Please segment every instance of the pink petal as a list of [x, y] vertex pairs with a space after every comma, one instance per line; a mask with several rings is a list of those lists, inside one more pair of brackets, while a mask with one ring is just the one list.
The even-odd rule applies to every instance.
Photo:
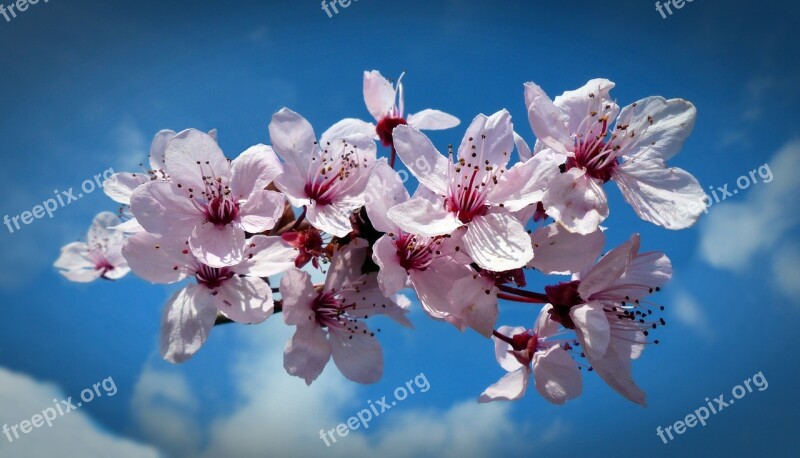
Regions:
[[391, 232], [398, 233], [400, 228], [387, 217], [389, 209], [398, 204], [408, 201], [410, 197], [398, 173], [391, 168], [385, 160], [377, 161], [373, 168], [367, 185], [365, 197], [366, 210], [373, 227], [381, 232], [387, 233]]
[[334, 253], [330, 265], [324, 287], [324, 291], [340, 290], [343, 286], [352, 284], [362, 279], [363, 275], [361, 268], [363, 266], [369, 251], [369, 246], [366, 240], [357, 238], [352, 241]]
[[550, 304], [545, 304], [540, 311], [533, 329], [536, 335], [540, 338], [546, 338], [554, 336], [561, 330], [561, 325], [551, 318], [550, 311], [554, 307]]
[[609, 92], [615, 87], [614, 83], [606, 79], [592, 79], [582, 87], [575, 90], [565, 92], [553, 100], [554, 105], [558, 107], [566, 116], [566, 123], [568, 132], [575, 133], [585, 131], [586, 127], [584, 120], [593, 113], [598, 113], [597, 118], [604, 114], [611, 120], [615, 119], [619, 109], [618, 105], [612, 101]]
[[576, 333], [587, 357], [591, 355], [592, 358], [601, 358], [607, 349], [611, 338], [611, 332], [609, 323], [604, 311], [602, 303], [596, 302], [573, 307], [570, 311], [570, 316], [575, 324], [576, 328]]
[[558, 224], [554, 223], [537, 229], [531, 237], [534, 255], [533, 259], [528, 263], [528, 267], [533, 267], [548, 275], [553, 274], [561, 275], [579, 272], [596, 261], [601, 253], [605, 242], [605, 238], [601, 229], [586, 235], [570, 232]]
[[625, 272], [618, 281], [614, 282], [611, 287], [616, 295], [623, 296], [627, 295], [631, 297], [641, 298], [650, 293], [650, 289], [658, 287], [667, 282], [672, 277], [672, 265], [670, 260], [663, 252], [649, 252], [636, 255]]
[[191, 285], [179, 291], [167, 302], [162, 317], [161, 340], [161, 355], [167, 361], [174, 363], [181, 363], [192, 357], [206, 341], [216, 319], [217, 311], [210, 294], [205, 288], [197, 285]]
[[337, 367], [346, 378], [358, 383], [367, 384], [379, 381], [383, 373], [383, 354], [380, 345], [375, 337], [366, 328], [360, 332], [353, 333], [345, 332], [333, 332], [329, 335], [332, 354], [333, 359]]
[[527, 366], [509, 373], [504, 376], [497, 382], [486, 389], [481, 395], [478, 400], [479, 403], [485, 403], [499, 400], [503, 400], [507, 401], [520, 399], [525, 394], [530, 376], [530, 370]]
[[514, 143], [521, 161], [526, 161], [532, 157], [532, 153], [530, 148], [524, 138], [514, 132]]
[[446, 211], [442, 203], [433, 203], [426, 199], [415, 197], [408, 201], [397, 205], [389, 210], [388, 217], [404, 231], [412, 234], [431, 237], [450, 234], [459, 228], [462, 224], [453, 213]]
[[234, 224], [220, 226], [206, 222], [196, 226], [189, 239], [189, 245], [192, 252], [199, 261], [211, 267], [224, 267], [237, 265], [242, 261], [245, 244], [245, 233], [241, 226]]
[[105, 254], [106, 259], [113, 268], [106, 271], [103, 275], [104, 278], [111, 280], [117, 280], [122, 278], [128, 274], [131, 270], [126, 260], [122, 254], [122, 244], [114, 244], [108, 248]]
[[487, 201], [495, 205], [502, 205], [508, 210], [514, 212], [541, 201], [547, 188], [552, 180], [560, 175], [559, 166], [566, 162], [566, 157], [548, 149], [540, 152], [530, 159], [524, 162], [516, 164], [501, 175], [497, 183], [488, 194]]
[[538, 140], [559, 153], [567, 155], [572, 148], [573, 142], [566, 124], [567, 118], [558, 107], [557, 108], [544, 91], [536, 84], [530, 82], [525, 84], [525, 97], [529, 120], [533, 131]]
[[302, 325], [311, 322], [315, 322], [312, 309], [313, 302], [317, 295], [312, 284], [308, 273], [295, 269], [291, 269], [282, 277], [280, 285], [280, 291], [282, 298], [283, 313], [284, 322], [289, 325]]
[[489, 213], [489, 214], [477, 217], [468, 224], [468, 229], [463, 239], [465, 249], [475, 263], [482, 268], [497, 272], [501, 272], [520, 268], [533, 258], [533, 252], [530, 237], [518, 220], [508, 213]]
[[169, 234], [178, 238], [187, 237], [195, 227], [204, 221], [205, 217], [201, 210], [194, 206], [191, 200], [187, 197], [180, 196], [174, 192], [172, 184], [167, 182], [151, 182], [136, 189], [131, 198], [131, 211], [143, 228], [149, 232], [160, 234]]
[[619, 154], [629, 157], [638, 155], [641, 160], [648, 159], [658, 159], [667, 160], [676, 155], [680, 150], [693, 129], [696, 119], [697, 111], [693, 104], [683, 99], [673, 99], [667, 100], [658, 96], [646, 98], [624, 108], [620, 114], [618, 124], [622, 122], [629, 125], [625, 133], [634, 134], [633, 139], [628, 135]]
[[135, 189], [142, 185], [151, 181], [149, 175], [145, 173], [129, 173], [126, 172], [114, 174], [103, 182], [103, 190], [107, 196], [116, 202], [125, 205], [130, 205], [130, 198]]
[[594, 232], [609, 213], [606, 195], [601, 186], [581, 169], [575, 168], [561, 174], [553, 179], [542, 201], [548, 215], [556, 220], [570, 231], [582, 234], [588, 234]]
[[[500, 366], [508, 372], [512, 372], [520, 369], [524, 367], [514, 355], [509, 352], [513, 349], [508, 343], [493, 336], [492, 339], [494, 342], [496, 359]], [[526, 332], [525, 327], [519, 327], [501, 326], [496, 330], [501, 334], [510, 337]]]
[[99, 245], [104, 246], [114, 244], [121, 244], [125, 238], [122, 233], [111, 228], [120, 224], [119, 218], [116, 214], [109, 212], [101, 212], [95, 216], [93, 220], [87, 235], [87, 241], [91, 250]]
[[324, 331], [315, 322], [307, 322], [297, 326], [295, 333], [284, 349], [284, 367], [289, 374], [304, 379], [307, 385], [311, 384], [322, 372], [331, 356], [331, 346], [327, 339]]
[[554, 345], [543, 352], [536, 352], [533, 358], [533, 374], [536, 387], [541, 396], [552, 403], [560, 405], [571, 399], [578, 397], [582, 392], [582, 380], [580, 372], [575, 362], [564, 349], [558, 345]]
[[101, 272], [95, 268], [94, 262], [89, 259], [88, 251], [89, 247], [86, 243], [78, 242], [73, 242], [61, 248], [61, 254], [54, 264], [61, 274], [69, 280], [75, 282], [90, 282], [95, 280], [100, 277]]
[[375, 124], [366, 122], [362, 120], [353, 118], [347, 118], [336, 123], [323, 133], [320, 138], [320, 144], [325, 145], [329, 142], [333, 143], [338, 140], [351, 137], [354, 135], [361, 135], [366, 136], [374, 140], [378, 139]]
[[306, 213], [306, 217], [309, 223], [315, 228], [328, 233], [337, 237], [346, 237], [353, 230], [350, 217], [354, 210], [361, 206], [357, 200], [339, 202], [327, 205], [320, 205], [312, 204], [307, 207]]
[[363, 88], [363, 94], [367, 108], [371, 115], [377, 120], [379, 120], [388, 114], [392, 109], [395, 103], [396, 96], [396, 92], [392, 84], [381, 75], [379, 71], [374, 70], [369, 72], [364, 71]]
[[193, 189], [197, 194], [206, 188], [206, 182], [203, 177], [211, 177], [222, 180], [223, 185], [227, 185], [230, 181], [230, 165], [216, 141], [207, 134], [194, 129], [187, 129], [176, 135], [168, 144], [165, 155], [167, 171], [172, 182], [180, 185], [184, 190]]
[[459, 119], [451, 115], [438, 110], [430, 109], [425, 109], [417, 113], [407, 116], [407, 124], [419, 130], [440, 130], [452, 128], [458, 126], [460, 123]]
[[[488, 117], [482, 114], [476, 116], [464, 135], [458, 151], [458, 157], [468, 162], [478, 160], [483, 167], [485, 160], [489, 164], [498, 168], [504, 166], [509, 162], [511, 153], [514, 148], [513, 126], [511, 121], [511, 117], [507, 110], [503, 109]], [[477, 155], [473, 160], [473, 154]]]
[[236, 198], [246, 198], [257, 191], [263, 191], [278, 176], [283, 172], [283, 168], [272, 148], [263, 144], [259, 144], [249, 148], [238, 156], [231, 164], [231, 178], [230, 187], [233, 194]]
[[627, 399], [642, 406], [646, 405], [646, 394], [634, 381], [631, 374], [631, 355], [635, 353], [631, 348], [640, 345], [614, 338], [610, 343], [604, 355], [600, 358], [590, 357], [587, 353], [587, 358], [595, 371], [610, 387]]
[[449, 183], [447, 178], [453, 164], [439, 152], [425, 135], [412, 127], [400, 125], [393, 131], [393, 141], [397, 154], [408, 169], [419, 181], [424, 186], [438, 194], [443, 196], [447, 194]]
[[260, 278], [234, 276], [224, 282], [215, 291], [214, 302], [219, 311], [228, 318], [238, 323], [247, 324], [261, 323], [273, 314], [274, 303], [270, 286]]
[[642, 160], [635, 158], [624, 163], [615, 169], [612, 177], [617, 183], [625, 199], [629, 203], [640, 218], [666, 228], [675, 230], [688, 228], [694, 224], [707, 207], [703, 204], [705, 192], [695, 177], [681, 168], [667, 168], [662, 159]]
[[396, 247], [394, 242], [389, 236], [384, 235], [374, 244], [372, 258], [379, 268], [377, 279], [382, 292], [386, 298], [395, 294], [405, 287], [408, 280], [408, 274], [405, 269], [400, 265]]
[[272, 276], [289, 270], [294, 266], [294, 262], [298, 254], [298, 250], [286, 244], [280, 236], [272, 236], [256, 235], [247, 240], [242, 263], [232, 269], [238, 274], [264, 278]]
[[273, 115], [269, 128], [271, 142], [275, 150], [284, 161], [292, 164], [300, 170], [305, 171], [313, 156], [318, 150], [312, 125], [304, 118], [286, 107]]
[[490, 338], [498, 317], [497, 296], [497, 291], [492, 281], [482, 276], [471, 275], [452, 282], [452, 289], [447, 297], [456, 310], [456, 314], [470, 327], [485, 337]]
[[432, 318], [440, 320], [446, 320], [461, 330], [466, 329], [467, 325], [460, 313], [451, 302], [449, 297], [450, 289], [441, 287], [445, 284], [452, 284], [457, 280], [468, 276], [471, 278], [475, 272], [468, 266], [446, 258], [439, 258], [425, 271], [414, 271], [410, 272], [410, 278], [424, 311]]
[[169, 130], [160, 130], [155, 136], [151, 144], [149, 158], [151, 169], [155, 171], [158, 170], [166, 171], [166, 166], [165, 155], [168, 144], [175, 137], [176, 132]]
[[129, 237], [122, 249], [122, 254], [125, 258], [131, 270], [138, 276], [150, 282], [166, 284], [173, 283], [186, 278], [188, 271], [186, 267], [192, 262], [191, 255], [183, 254], [182, 250], [188, 248], [185, 244], [175, 243], [170, 239], [158, 236], [145, 232], [140, 232]]
[[621, 277], [629, 267], [633, 261], [639, 249], [640, 243], [640, 238], [638, 234], [633, 234], [627, 242], [615, 248], [605, 255], [596, 265], [591, 268], [582, 276], [580, 285], [578, 291], [582, 298], [588, 299], [593, 295], [602, 291], [607, 288]]
[[286, 163], [284, 166], [284, 172], [276, 178], [274, 182], [279, 191], [285, 194], [292, 206], [299, 208], [311, 204], [312, 201], [308, 198], [305, 190], [306, 178], [306, 168], [302, 172], [292, 163]]
[[282, 215], [284, 210], [284, 195], [278, 192], [263, 190], [255, 190], [240, 207], [240, 212], [241, 224], [244, 230], [250, 233], [260, 233], [273, 228]]

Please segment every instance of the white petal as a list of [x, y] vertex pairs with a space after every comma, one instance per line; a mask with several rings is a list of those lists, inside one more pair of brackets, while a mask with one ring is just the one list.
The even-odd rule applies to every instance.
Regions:
[[533, 358], [533, 372], [535, 384], [538, 392], [548, 401], [555, 404], [563, 404], [568, 400], [578, 397], [582, 392], [582, 380], [580, 372], [575, 362], [564, 349], [555, 344], [544, 352], [537, 352]]
[[284, 367], [288, 374], [303, 378], [308, 386], [321, 374], [331, 356], [331, 348], [324, 331], [315, 323], [305, 323], [298, 326], [293, 336], [284, 349]]
[[306, 218], [312, 226], [321, 231], [326, 232], [337, 237], [346, 237], [352, 230], [352, 224], [350, 220], [350, 216], [354, 210], [361, 206], [356, 202], [340, 203], [326, 205], [322, 206], [313, 204], [308, 206], [306, 212]]
[[588, 234], [596, 230], [609, 213], [606, 195], [601, 186], [581, 169], [575, 168], [556, 176], [551, 182], [542, 202], [548, 215], [556, 220], [573, 233]]
[[631, 374], [631, 356], [635, 353], [632, 349], [632, 347], [641, 345], [613, 338], [602, 358], [587, 357], [595, 372], [612, 388], [628, 400], [641, 405], [646, 405], [646, 394], [634, 381]]
[[181, 253], [184, 249], [189, 248], [184, 244], [177, 243], [170, 239], [158, 236], [145, 232], [140, 232], [129, 237], [122, 249], [122, 253], [127, 261], [130, 268], [137, 276], [154, 283], [174, 283], [186, 277], [187, 273], [186, 266], [193, 262], [191, 255]]
[[421, 130], [439, 130], [453, 128], [460, 124], [459, 119], [451, 115], [438, 110], [430, 109], [426, 109], [417, 113], [409, 115], [407, 118], [407, 124]]
[[371, 115], [377, 120], [379, 120], [388, 114], [392, 109], [394, 105], [396, 97], [396, 92], [392, 84], [377, 71], [374, 70], [369, 72], [364, 71], [363, 88], [363, 94], [367, 108]]
[[283, 172], [283, 168], [272, 148], [262, 144], [258, 144], [251, 147], [239, 155], [231, 164], [231, 178], [230, 187], [235, 198], [245, 198], [254, 192], [263, 190], [278, 176]]
[[312, 308], [313, 302], [317, 295], [311, 282], [309, 274], [298, 269], [291, 269], [281, 278], [280, 289], [282, 300], [284, 322], [289, 325], [300, 325], [310, 322], [315, 323]]
[[160, 234], [168, 234], [180, 238], [189, 235], [196, 225], [205, 220], [205, 216], [192, 202], [188, 197], [180, 196], [175, 192], [172, 183], [159, 181], [148, 183], [136, 189], [131, 198], [131, 211], [141, 226], [149, 232]]
[[595, 262], [600, 255], [605, 242], [605, 238], [601, 229], [586, 235], [570, 232], [558, 224], [554, 223], [547, 226], [541, 227], [535, 231], [531, 238], [533, 245], [534, 256], [527, 266], [535, 268], [546, 274], [556, 274], [560, 275], [576, 273]]
[[481, 395], [478, 400], [479, 403], [485, 403], [500, 400], [515, 400], [519, 399], [525, 394], [530, 376], [530, 370], [527, 366], [516, 371], [511, 372], [502, 377], [499, 381], [487, 388]]
[[482, 114], [476, 116], [467, 130], [458, 150], [458, 157], [468, 162], [477, 160], [483, 166], [486, 160], [491, 165], [499, 168], [504, 166], [509, 162], [511, 153], [514, 147], [513, 125], [511, 121], [511, 117], [507, 110], [503, 109], [488, 117]]
[[284, 161], [292, 163], [300, 170], [305, 171], [312, 157], [318, 149], [316, 145], [316, 138], [311, 124], [303, 117], [286, 107], [273, 115], [269, 128], [271, 144]]
[[405, 269], [400, 265], [396, 247], [394, 242], [389, 236], [384, 235], [374, 244], [372, 258], [379, 268], [378, 277], [378, 283], [383, 294], [387, 297], [391, 296], [395, 294], [405, 287], [408, 280], [408, 275]]
[[208, 290], [198, 285], [191, 285], [179, 291], [167, 302], [162, 317], [161, 340], [161, 354], [164, 359], [173, 363], [180, 363], [186, 361], [196, 353], [205, 342], [216, 320], [217, 312]]
[[[515, 371], [524, 367], [514, 355], [510, 353], [511, 346], [506, 342], [493, 336], [492, 339], [494, 342], [496, 359], [502, 368], [509, 372]], [[499, 333], [508, 337], [512, 338], [516, 335], [526, 332], [525, 327], [520, 327], [500, 326], [497, 330]]]
[[557, 152], [566, 155], [573, 144], [572, 139], [566, 125], [567, 119], [566, 115], [557, 107], [553, 103], [544, 91], [536, 84], [530, 82], [525, 84], [525, 97], [529, 120], [533, 131], [538, 140], [544, 143]]
[[328, 142], [333, 143], [337, 140], [350, 137], [356, 134], [366, 136], [373, 139], [378, 139], [375, 125], [359, 119], [351, 118], [346, 118], [336, 123], [323, 133], [320, 138], [319, 143], [325, 146]]
[[627, 242], [615, 248], [608, 253], [594, 266], [587, 271], [586, 274], [581, 276], [581, 282], [578, 289], [579, 294], [588, 301], [595, 294], [607, 289], [610, 285], [619, 279], [629, 267], [637, 253], [640, 245], [640, 238], [638, 234], [633, 234]]
[[245, 324], [254, 324], [262, 322], [273, 314], [274, 303], [270, 286], [266, 282], [259, 278], [234, 276], [224, 282], [215, 291], [214, 302], [219, 311], [234, 322]]
[[190, 248], [195, 257], [201, 262], [211, 267], [218, 267], [234, 266], [242, 261], [245, 242], [245, 232], [241, 227], [234, 224], [223, 225], [216, 225], [206, 222], [196, 227], [189, 239]]
[[621, 111], [617, 124], [627, 124], [626, 132], [626, 141], [622, 144], [621, 155], [630, 156], [638, 156], [642, 159], [658, 159], [667, 160], [676, 155], [680, 150], [693, 129], [696, 119], [697, 111], [693, 104], [683, 99], [673, 99], [667, 100], [658, 96], [646, 98], [626, 107]]
[[485, 337], [490, 338], [498, 317], [497, 290], [491, 280], [483, 276], [469, 275], [452, 282], [452, 289], [448, 295], [448, 299], [456, 313], [464, 322], [468, 326]]
[[198, 193], [205, 189], [206, 183], [203, 177], [210, 176], [221, 180], [226, 186], [230, 181], [230, 165], [216, 141], [206, 133], [193, 129], [187, 129], [176, 135], [168, 144], [165, 155], [167, 171], [172, 182], [179, 184], [185, 189], [193, 189]]
[[521, 136], [514, 132], [514, 143], [521, 161], [526, 161], [532, 157], [532, 153], [530, 148], [526, 141]]
[[165, 155], [168, 144], [175, 137], [176, 132], [169, 130], [160, 130], [155, 136], [151, 144], [149, 158], [151, 169], [155, 171], [159, 170], [164, 171], [166, 170], [166, 166]]
[[570, 316], [575, 324], [576, 328], [576, 332], [584, 351], [587, 356], [591, 355], [592, 358], [601, 358], [608, 347], [611, 336], [609, 323], [604, 311], [601, 303], [595, 302], [574, 307], [570, 311]]
[[398, 226], [388, 218], [388, 211], [395, 205], [408, 201], [410, 198], [405, 186], [398, 173], [391, 168], [384, 159], [374, 165], [367, 185], [365, 197], [366, 210], [373, 227], [382, 233], [398, 232]]
[[101, 212], [95, 216], [93, 220], [87, 235], [87, 241], [90, 248], [94, 248], [99, 245], [104, 246], [116, 243], [121, 244], [124, 239], [123, 234], [111, 228], [120, 224], [120, 219], [116, 214], [109, 212]]
[[482, 268], [497, 272], [501, 272], [522, 267], [533, 258], [533, 252], [530, 237], [518, 220], [508, 213], [490, 213], [475, 218], [469, 223], [467, 231], [463, 239], [465, 248], [472, 259]]
[[375, 383], [381, 379], [383, 372], [383, 355], [381, 347], [376, 338], [369, 331], [363, 323], [364, 329], [352, 334], [344, 331], [330, 334], [330, 341], [333, 360], [343, 375], [350, 380], [364, 384]]
[[247, 199], [240, 208], [240, 212], [241, 224], [245, 231], [256, 234], [273, 228], [282, 215], [284, 210], [284, 196], [279, 192], [263, 190], [255, 190]]
[[237, 274], [246, 275], [257, 277], [269, 277], [288, 270], [294, 266], [294, 262], [298, 254], [298, 250], [286, 244], [280, 236], [272, 236], [256, 235], [247, 240], [247, 245], [244, 252], [242, 263], [232, 268]]
[[430, 237], [452, 233], [462, 225], [454, 214], [445, 210], [442, 203], [435, 204], [424, 198], [416, 197], [408, 201], [390, 208], [387, 216], [404, 231], [412, 234]]
[[696, 178], [683, 169], [672, 167], [668, 169], [661, 159], [641, 160], [637, 157], [616, 168], [612, 177], [617, 183], [625, 199], [642, 219], [669, 229], [683, 229], [692, 226], [706, 209], [704, 202], [705, 193]]
[[427, 136], [412, 127], [400, 125], [393, 132], [393, 138], [394, 146], [399, 157], [409, 170], [419, 181], [424, 186], [442, 196], [446, 195], [449, 183], [447, 179], [448, 174], [452, 167], [452, 163], [437, 150]]
[[586, 128], [585, 119], [593, 113], [597, 113], [596, 118], [605, 116], [610, 120], [615, 119], [619, 111], [618, 105], [613, 102], [609, 93], [616, 85], [611, 81], [599, 78], [590, 80], [583, 86], [575, 90], [565, 92], [561, 95], [556, 97], [553, 102], [566, 116], [566, 123], [568, 131], [572, 133], [585, 132]]
[[116, 202], [125, 205], [130, 205], [130, 198], [135, 189], [144, 184], [150, 181], [150, 176], [145, 173], [129, 173], [125, 172], [115, 174], [104, 181], [102, 186], [106, 195]]
[[516, 164], [500, 176], [497, 183], [488, 194], [487, 201], [495, 205], [502, 204], [508, 210], [514, 212], [541, 201], [547, 188], [552, 180], [560, 175], [559, 166], [565, 162], [566, 157], [548, 149], [541, 152], [524, 162]]

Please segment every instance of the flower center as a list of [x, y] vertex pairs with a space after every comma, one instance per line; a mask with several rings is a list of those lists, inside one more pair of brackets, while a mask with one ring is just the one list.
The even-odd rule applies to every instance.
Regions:
[[196, 270], [195, 275], [198, 284], [202, 284], [210, 289], [214, 289], [218, 287], [227, 280], [234, 276], [234, 272], [227, 268], [216, 268], [210, 267], [202, 263]]
[[392, 133], [395, 128], [400, 125], [406, 125], [407, 121], [401, 117], [395, 117], [390, 115], [381, 119], [378, 123], [376, 128], [376, 132], [383, 146], [388, 147], [393, 145]]
[[553, 307], [549, 312], [550, 318], [568, 329], [574, 329], [575, 325], [569, 314], [571, 308], [584, 303], [578, 292], [578, 288], [580, 283], [579, 279], [569, 282], [563, 282], [556, 285], [546, 286], [545, 290], [548, 300]]
[[439, 247], [443, 241], [444, 237], [440, 237], [430, 238], [417, 236], [405, 233], [401, 233], [396, 243], [397, 251], [400, 261], [400, 265], [409, 272], [413, 270], [421, 271], [425, 271], [440, 254]]
[[217, 225], [228, 225], [237, 219], [239, 212], [239, 204], [228, 195], [212, 197], [208, 203], [205, 210], [207, 222]]
[[301, 268], [311, 260], [315, 268], [319, 267], [318, 257], [324, 257], [325, 253], [323, 246], [324, 241], [320, 232], [309, 225], [309, 228], [303, 231], [292, 231], [286, 232], [281, 235], [282, 239], [291, 246], [300, 250], [295, 262], [296, 267]]
[[308, 198], [314, 200], [317, 205], [328, 205], [336, 201], [341, 194], [348, 192], [355, 183], [349, 178], [359, 170], [362, 166], [366, 166], [367, 158], [360, 159], [356, 148], [342, 140], [343, 145], [336, 145], [336, 148], [343, 148], [341, 154], [331, 151], [332, 144], [324, 145], [319, 157], [313, 157], [308, 172], [304, 190]]

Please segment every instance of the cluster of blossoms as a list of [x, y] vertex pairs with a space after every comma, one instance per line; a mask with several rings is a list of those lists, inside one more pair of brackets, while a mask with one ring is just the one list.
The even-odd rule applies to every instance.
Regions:
[[[148, 171], [113, 176], [104, 187], [107, 194], [123, 206], [119, 216], [106, 212], [96, 216], [86, 243], [67, 244], [55, 265], [70, 281], [115, 280], [131, 271], [149, 282], [167, 284], [195, 278], [168, 300], [162, 316], [161, 355], [170, 362], [184, 362], [202, 347], [214, 325], [231, 321], [254, 325], [279, 312], [295, 332], [283, 351], [286, 372], [312, 383], [331, 359], [345, 377], [359, 383], [374, 383], [383, 375], [383, 355], [375, 333], [366, 322], [379, 313], [407, 327], [410, 301], [400, 293], [412, 287], [426, 315], [493, 340], [498, 363], [508, 373], [479, 397], [480, 402], [522, 398], [532, 375], [538, 393], [557, 405], [582, 394], [581, 368], [596, 372], [610, 387], [634, 403], [645, 404], [645, 395], [631, 377], [631, 361], [640, 356], [655, 329], [664, 324], [659, 307], [645, 299], [671, 278], [671, 262], [662, 252], [640, 252], [639, 234], [600, 257], [606, 241], [601, 223], [610, 215], [604, 185], [614, 180], [628, 203], [643, 220], [672, 230], [692, 226], [701, 212], [691, 213], [704, 192], [693, 175], [664, 163], [679, 151], [694, 125], [697, 110], [686, 100], [649, 97], [621, 109], [608, 94], [615, 84], [600, 78], [551, 100], [537, 84], [525, 84], [525, 103], [536, 142], [532, 150], [516, 131], [507, 110], [474, 117], [457, 149], [442, 155], [420, 129], [448, 129], [460, 124], [457, 118], [431, 108], [406, 117], [401, 79], [393, 84], [374, 71], [364, 73], [364, 99], [377, 124], [351, 118], [338, 122], [318, 138], [308, 120], [285, 107], [274, 115], [268, 129], [272, 146], [255, 145], [229, 161], [220, 149], [215, 133], [160, 131], [153, 142]], [[532, 327], [497, 326], [499, 300], [542, 305]], [[561, 277], [539, 292], [526, 290], [525, 269]], [[412, 195], [394, 166], [397, 157], [420, 184]], [[389, 149], [388, 160], [377, 156], [377, 141]]]

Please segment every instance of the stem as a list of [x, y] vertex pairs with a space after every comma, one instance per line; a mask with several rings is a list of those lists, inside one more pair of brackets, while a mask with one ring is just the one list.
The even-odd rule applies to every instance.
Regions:
[[307, 210], [307, 206], [304, 206], [302, 211], [301, 213], [289, 231], [294, 231], [298, 228], [305, 218]]
[[529, 291], [519, 289], [504, 285], [501, 285], [497, 287], [503, 292], [526, 298], [535, 300], [536, 301], [531, 303], [549, 303], [549, 299], [545, 294]]
[[541, 300], [517, 296], [509, 294], [503, 293], [502, 292], [497, 295], [498, 299], [503, 299], [523, 303], [538, 304], [542, 304]]
[[391, 168], [394, 169], [395, 160], [396, 156], [396, 150], [393, 144], [392, 143], [390, 157], [388, 162]]
[[500, 333], [496, 330], [492, 331], [493, 336], [504, 342], [505, 342], [510, 345], [513, 349], [518, 351], [522, 349], [518, 347], [518, 346], [513, 340], [512, 338]]

